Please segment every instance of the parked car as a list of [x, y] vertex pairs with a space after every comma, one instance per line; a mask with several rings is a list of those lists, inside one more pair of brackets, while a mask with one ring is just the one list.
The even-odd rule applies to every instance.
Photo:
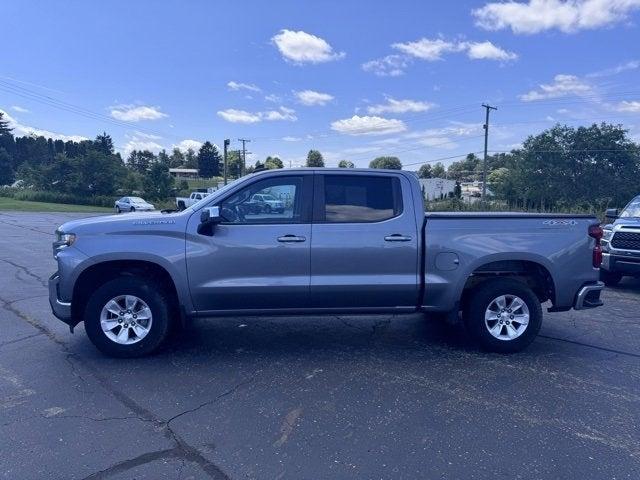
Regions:
[[143, 199], [139, 197], [126, 196], [121, 198], [115, 202], [115, 209], [116, 213], [126, 212], [147, 211], [151, 211], [155, 210], [155, 206], [152, 204], [147, 202]]
[[249, 204], [256, 213], [283, 213], [285, 208], [283, 202], [272, 195], [267, 193], [257, 193], [252, 196]]
[[[90, 340], [105, 354], [122, 357], [139, 356], [155, 351], [174, 330], [171, 326], [191, 318], [236, 315], [294, 314], [399, 313], [419, 312], [445, 314], [453, 323], [461, 315], [473, 339], [486, 350], [509, 353], [521, 350], [532, 342], [542, 325], [542, 302], [551, 302], [550, 312], [599, 307], [603, 283], [598, 281], [602, 230], [596, 218], [589, 215], [501, 213], [425, 213], [418, 179], [412, 173], [394, 170], [321, 169], [269, 170], [243, 177], [182, 212], [144, 216], [78, 219], [59, 226], [53, 249], [58, 268], [49, 280], [49, 297], [54, 314], [73, 329], [82, 320]], [[253, 214], [246, 207], [254, 195], [276, 189], [291, 202], [285, 213]]]
[[206, 192], [200, 192], [196, 191], [191, 193], [189, 197], [176, 197], [176, 205], [179, 210], [184, 210], [189, 207], [201, 200], [210, 194]]
[[616, 286], [624, 276], [631, 276], [640, 277], [640, 196], [636, 196], [623, 210], [611, 209], [606, 210], [606, 218], [612, 222], [604, 226], [603, 249], [603, 260], [600, 272], [600, 277], [607, 286]]

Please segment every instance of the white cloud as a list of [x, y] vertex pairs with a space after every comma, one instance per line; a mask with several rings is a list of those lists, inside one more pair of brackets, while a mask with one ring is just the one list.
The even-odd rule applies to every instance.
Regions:
[[401, 100], [397, 100], [391, 97], [387, 97], [387, 102], [384, 104], [380, 104], [369, 106], [367, 110], [369, 114], [399, 113], [414, 112], [421, 112], [426, 111], [434, 107], [435, 104], [428, 102], [407, 99]]
[[203, 143], [203, 142], [198, 141], [193, 139], [185, 139], [176, 144], [172, 145], [172, 149], [177, 148], [183, 151], [190, 149], [197, 151], [199, 150]]
[[155, 106], [133, 105], [117, 105], [110, 107], [110, 115], [115, 119], [128, 122], [136, 122], [144, 120], [157, 120], [169, 116], [165, 113], [161, 112], [159, 107]]
[[261, 121], [260, 115], [257, 113], [253, 113], [242, 110], [234, 109], [225, 109], [227, 110], [218, 111], [217, 113], [220, 117], [229, 122], [234, 123], [243, 123], [247, 124], [256, 123]]
[[332, 130], [345, 134], [352, 135], [381, 135], [405, 131], [407, 127], [401, 120], [395, 119], [388, 119], [376, 116], [361, 116], [356, 115], [347, 119], [338, 120], [331, 123]]
[[483, 59], [505, 61], [514, 60], [518, 58], [518, 55], [513, 52], [507, 51], [495, 45], [489, 41], [485, 41], [483, 42], [478, 42], [462, 43], [466, 48], [468, 57], [472, 59]]
[[410, 56], [429, 61], [441, 60], [444, 53], [459, 51], [460, 49], [459, 44], [439, 39], [432, 40], [427, 38], [423, 38], [415, 42], [397, 43], [392, 44], [392, 47]]
[[401, 51], [405, 54], [412, 57], [428, 61], [433, 61], [442, 60], [444, 54], [449, 53], [466, 52], [467, 56], [472, 59], [481, 59], [503, 61], [515, 60], [519, 57], [516, 53], [505, 50], [495, 45], [491, 41], [477, 42], [455, 41], [448, 41], [441, 39], [431, 39], [423, 38], [414, 42], [396, 43], [391, 46]]
[[516, 34], [532, 34], [547, 30], [556, 29], [568, 33], [584, 29], [593, 29], [613, 24], [625, 20], [630, 12], [640, 7], [640, 0], [530, 0], [526, 2], [509, 1], [505, 2], [491, 2], [480, 8], [472, 11], [477, 25], [488, 30], [497, 30], [509, 28]]
[[275, 94], [269, 94], [264, 97], [265, 101], [276, 103], [280, 102], [282, 100], [281, 97]]
[[640, 113], [640, 101], [622, 101], [616, 105], [615, 110], [621, 112]]
[[260, 88], [253, 84], [249, 84], [238, 82], [232, 81], [227, 82], [227, 87], [231, 90], [235, 91], [242, 90], [246, 90], [256, 92], [261, 92]]
[[3, 118], [8, 124], [9, 128], [13, 129], [13, 136], [43, 136], [46, 138], [50, 138], [57, 140], [80, 142], [86, 140], [90, 140], [87, 137], [79, 135], [68, 135], [50, 131], [22, 124], [14, 118], [7, 112], [4, 110], [0, 109], [0, 113], [3, 113]]
[[307, 106], [314, 106], [316, 105], [323, 106], [334, 99], [332, 95], [311, 90], [295, 91], [294, 94], [300, 103]]
[[302, 140], [302, 138], [298, 137], [290, 136], [286, 136], [282, 138], [283, 141], [290, 142], [297, 142]]
[[587, 83], [573, 75], [559, 74], [554, 77], [554, 82], [550, 84], [541, 84], [537, 90], [532, 90], [527, 93], [519, 96], [520, 100], [527, 102], [567, 96], [572, 95], [582, 95], [592, 93], [592, 87]]
[[404, 74], [404, 71], [411, 62], [411, 60], [405, 55], [392, 54], [381, 58], [372, 60], [362, 64], [362, 68], [364, 71], [373, 73], [378, 76], [387, 76], [396, 77]]
[[27, 113], [31, 112], [27, 109], [23, 107], [16, 105], [15, 105], [11, 107], [12, 109], [13, 110], [19, 113]]
[[636, 60], [632, 60], [614, 67], [591, 73], [585, 76], [591, 78], [595, 78], [612, 76], [617, 75], [626, 71], [634, 70], [640, 68], [640, 61]]
[[153, 134], [146, 133], [138, 131], [134, 131], [134, 136], [141, 138], [152, 140], [158, 140], [162, 138], [161, 136]]
[[306, 63], [321, 63], [340, 59], [346, 56], [344, 52], [335, 52], [330, 44], [321, 38], [303, 31], [295, 31], [283, 29], [271, 39], [285, 59], [299, 64]]
[[163, 146], [152, 140], [143, 139], [135, 137], [127, 142], [124, 146], [124, 152], [127, 156], [131, 151], [136, 150], [140, 151], [143, 150], [147, 150], [156, 153], [163, 149]]
[[295, 110], [280, 106], [279, 110], [273, 110], [259, 113], [260, 117], [265, 120], [270, 121], [297, 121], [297, 118], [295, 114]]
[[261, 112], [249, 112], [244, 110], [228, 109], [217, 112], [218, 116], [231, 123], [243, 123], [248, 124], [257, 123], [263, 121], [296, 121], [297, 119], [294, 110], [284, 107], [280, 107], [279, 110], [272, 110]]

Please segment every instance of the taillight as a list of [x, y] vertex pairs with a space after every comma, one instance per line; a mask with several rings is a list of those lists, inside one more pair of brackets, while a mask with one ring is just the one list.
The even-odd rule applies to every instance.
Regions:
[[589, 236], [595, 239], [595, 245], [593, 249], [592, 256], [593, 267], [600, 268], [602, 261], [602, 248], [600, 242], [602, 238], [604, 233], [602, 227], [598, 224], [590, 225], [588, 231]]

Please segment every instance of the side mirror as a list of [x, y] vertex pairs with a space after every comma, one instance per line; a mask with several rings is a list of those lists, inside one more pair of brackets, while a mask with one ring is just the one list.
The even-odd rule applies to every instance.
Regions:
[[607, 209], [605, 213], [605, 218], [614, 220], [618, 218], [618, 217], [619, 216], [618, 209], [612, 208], [614, 209]]
[[213, 232], [216, 224], [221, 222], [223, 220], [220, 214], [220, 206], [214, 206], [212, 207], [204, 208], [201, 213], [200, 220], [200, 224], [198, 227], [198, 233], [204, 235], [213, 236]]

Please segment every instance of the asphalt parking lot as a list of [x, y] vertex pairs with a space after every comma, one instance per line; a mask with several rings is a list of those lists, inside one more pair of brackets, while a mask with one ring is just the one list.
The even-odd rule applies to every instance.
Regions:
[[462, 331], [418, 315], [365, 317], [235, 318], [197, 321], [159, 355], [138, 360], [114, 360], [98, 354], [80, 326], [73, 335], [50, 313], [45, 285], [55, 266], [50, 250], [54, 227], [78, 214], [18, 213], [0, 213], [0, 293], [2, 329], [0, 335], [0, 477], [8, 479], [201, 479], [490, 479], [539, 478], [636, 479], [640, 477], [640, 281], [628, 279], [618, 288], [605, 291], [605, 306], [594, 311], [547, 314], [541, 335], [525, 353], [508, 356], [481, 353], [471, 346]]

